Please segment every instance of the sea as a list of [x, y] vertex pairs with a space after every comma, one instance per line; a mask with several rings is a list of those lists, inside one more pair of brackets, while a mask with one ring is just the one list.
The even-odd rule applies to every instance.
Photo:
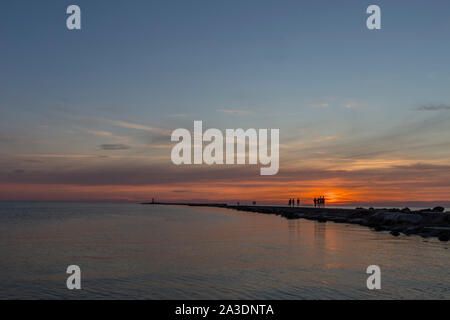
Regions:
[[[324, 223], [300, 219], [288, 220], [278, 216], [244, 212], [221, 208], [147, 205], [128, 203], [80, 203], [0, 202], [0, 299], [188, 299], [264, 299], [287, 300], [312, 299], [450, 299], [450, 243], [413, 236], [394, 237], [388, 233], [374, 231], [359, 225]], [[67, 286], [68, 267], [74, 265], [80, 268], [81, 290], [69, 290]], [[380, 268], [380, 289], [368, 289], [368, 267], [374, 265]]]

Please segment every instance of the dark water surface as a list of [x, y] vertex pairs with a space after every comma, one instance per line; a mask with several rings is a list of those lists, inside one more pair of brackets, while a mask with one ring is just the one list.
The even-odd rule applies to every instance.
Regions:
[[[232, 211], [224, 209], [159, 206], [147, 206], [136, 204], [50, 203], [6, 203], [0, 203], [0, 299], [45, 299], [137, 299], [360, 299], [425, 298], [450, 299], [450, 244], [410, 236], [394, 237], [388, 234], [375, 232], [361, 226], [329, 223], [325, 224], [306, 220], [286, 220], [276, 216]], [[82, 267], [82, 291], [69, 291], [66, 287], [66, 267], [73, 264]], [[366, 267], [373, 264], [380, 265], [382, 272], [382, 290], [371, 291], [366, 288]]]

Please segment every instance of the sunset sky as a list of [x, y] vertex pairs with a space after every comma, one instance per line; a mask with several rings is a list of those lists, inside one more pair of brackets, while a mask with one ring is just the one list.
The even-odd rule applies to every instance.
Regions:
[[[329, 203], [344, 205], [450, 205], [450, 4], [448, 0], [418, 1], [286, 1], [282, 0], [109, 1], [41, 1], [3, 0], [0, 7], [0, 200], [77, 201], [144, 201], [153, 198], [162, 201], [253, 201], [285, 204], [290, 197], [300, 197], [310, 204], [314, 196], [325, 195]], [[202, 120], [204, 128], [280, 128], [280, 170], [277, 176], [260, 176], [258, 166], [174, 166], [170, 159], [172, 131], [178, 128], [193, 130], [194, 120]], [[71, 4], [80, 5], [82, 12], [82, 31], [69, 31], [66, 27], [66, 7]], [[371, 4], [381, 5], [383, 29], [372, 31], [366, 28], [366, 9]]]

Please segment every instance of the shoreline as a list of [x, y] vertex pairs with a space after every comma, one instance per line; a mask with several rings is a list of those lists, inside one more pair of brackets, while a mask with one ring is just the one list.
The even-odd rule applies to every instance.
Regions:
[[407, 208], [403, 209], [389, 208], [375, 209], [357, 208], [353, 209], [343, 208], [334, 208], [294, 207], [245, 205], [228, 205], [224, 203], [166, 203], [150, 202], [140, 204], [147, 205], [166, 205], [187, 206], [210, 207], [217, 207], [240, 211], [251, 212], [263, 214], [274, 214], [289, 219], [305, 219], [317, 221], [324, 224], [328, 221], [339, 223], [355, 224], [368, 227], [375, 231], [388, 231], [394, 236], [399, 236], [401, 233], [407, 235], [418, 235], [424, 238], [436, 237], [441, 241], [446, 242], [450, 240], [450, 212], [444, 212], [445, 208], [437, 207], [433, 209], [411, 210]]

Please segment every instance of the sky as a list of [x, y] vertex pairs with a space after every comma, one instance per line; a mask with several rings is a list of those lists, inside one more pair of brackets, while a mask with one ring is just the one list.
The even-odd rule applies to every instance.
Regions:
[[[450, 66], [448, 58], [450, 53], [450, 3], [444, 0], [422, 1], [288, 1], [282, 0], [102, 1], [43, 1], [3, 0], [0, 14], [0, 200], [61, 201], [145, 201], [154, 198], [161, 201], [191, 201], [285, 203], [290, 197], [300, 197], [304, 203], [311, 203], [314, 196], [325, 195], [329, 203], [339, 205], [450, 205]], [[194, 120], [202, 120], [204, 128], [280, 128], [280, 172], [275, 176], [260, 177], [258, 166], [176, 166], [170, 161], [172, 131], [178, 128], [193, 130]], [[73, 3], [81, 7], [82, 30], [68, 30], [66, 8]], [[368, 30], [366, 9], [372, 3], [381, 7], [382, 30]]]

